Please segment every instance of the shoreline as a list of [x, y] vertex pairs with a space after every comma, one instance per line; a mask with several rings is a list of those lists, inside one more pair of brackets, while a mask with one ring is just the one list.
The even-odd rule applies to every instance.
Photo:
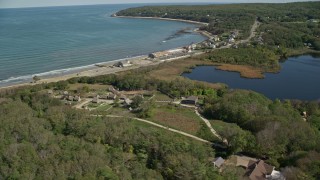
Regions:
[[[33, 81], [32, 78], [27, 82], [19, 82], [6, 85], [0, 86], [0, 90], [15, 88], [19, 87], [36, 85], [45, 83], [49, 83], [61, 81], [76, 77], [84, 77], [86, 76], [91, 77], [96, 76], [116, 73], [133, 69], [154, 65], [160, 64], [166, 62], [172, 61], [178, 59], [190, 57], [188, 53], [187, 55], [179, 57], [166, 59], [162, 60], [145, 60], [149, 55], [142, 55], [138, 56], [119, 59], [97, 63], [91, 64], [85, 66], [73, 67], [68, 69], [78, 69], [80, 70], [70, 70], [70, 72], [63, 72], [59, 74], [53, 75], [49, 75], [39, 76], [41, 79], [35, 83], [29, 81]], [[188, 23], [202, 25], [208, 25], [208, 23], [179, 19], [162, 18], [154, 17], [145, 17], [123, 16], [112, 16], [120, 18], [145, 19], [153, 19], [169, 21], [175, 21]], [[115, 63], [120, 62], [124, 62], [127, 61], [132, 61], [132, 66], [121, 68], [115, 67], [111, 68]], [[199, 30], [199, 28], [193, 30], [197, 33], [206, 38], [205, 41], [211, 37], [211, 36], [208, 32]], [[44, 74], [49, 73], [55, 71], [62, 71], [67, 69], [57, 69], [59, 70], [54, 70], [41, 73], [36, 73], [32, 75], [24, 75], [27, 76], [37, 76], [37, 74]], [[164, 50], [165, 51], [180, 49], [182, 47], [176, 47], [176, 48]], [[203, 41], [195, 43], [197, 44], [203, 42]], [[202, 54], [201, 52], [196, 54]], [[156, 52], [161, 52], [160, 50]]]
[[[4, 90], [9, 89], [21, 87], [28, 86], [51, 83], [60, 81], [64, 81], [72, 78], [79, 77], [91, 77], [103, 75], [113, 74], [125, 71], [136, 69], [143, 67], [151, 66], [161, 64], [167, 62], [171, 62], [175, 60], [184, 59], [192, 56], [193, 55], [198, 55], [203, 54], [203, 52], [199, 52], [195, 54], [188, 54], [181, 56], [173, 57], [166, 59], [149, 59], [147, 55], [138, 56], [127, 58], [114, 60], [105, 62], [97, 63], [93, 64], [93, 67], [86, 69], [61, 75], [55, 75], [47, 77], [41, 77], [40, 75], [40, 80], [36, 82], [23, 82], [11, 85], [5, 86], [0, 87], [0, 90]], [[125, 62], [130, 61], [132, 65], [124, 67], [114, 67], [113, 65], [119, 62]], [[180, 49], [181, 47], [170, 49], [165, 51]]]
[[154, 17], [150, 17], [134, 16], [120, 16], [114, 15], [111, 17], [120, 18], [124, 18], [139, 19], [154, 19], [158, 20], [173, 21], [183, 22], [188, 23], [202, 25], [208, 26], [210, 24], [208, 23], [201, 22], [189, 20], [178, 19], [168, 18]]

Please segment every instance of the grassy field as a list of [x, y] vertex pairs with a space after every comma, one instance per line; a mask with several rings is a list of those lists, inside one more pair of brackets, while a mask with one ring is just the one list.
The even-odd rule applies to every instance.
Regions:
[[112, 108], [108, 111], [105, 113], [108, 115], [112, 115], [123, 116], [130, 117], [134, 117], [134, 113], [133, 115], [128, 109], [120, 107], [114, 107]]
[[178, 60], [176, 60], [172, 62], [168, 62], [160, 64], [157, 69], [156, 69], [149, 73], [150, 77], [152, 77], [163, 80], [173, 80], [177, 78], [177, 76], [179, 76], [184, 72], [191, 67], [195, 67], [197, 65], [212, 65], [213, 63], [206, 61], [201, 60], [199, 57], [195, 57], [197, 58], [190, 58]]
[[168, 127], [183, 131], [184, 132], [197, 136], [204, 139], [212, 141], [216, 141], [217, 140], [211, 133], [209, 129], [195, 113], [193, 109], [172, 105], [158, 105], [158, 106], [154, 111], [153, 115], [149, 120]]
[[[200, 56], [193, 58], [189, 58], [178, 60], [176, 60], [172, 62], [168, 62], [160, 64], [158, 67], [148, 73], [147, 76], [162, 80], [171, 81], [175, 80], [178, 78], [184, 78], [180, 75], [187, 71], [197, 66], [204, 65], [214, 65], [214, 63], [207, 61], [202, 60], [202, 56]], [[216, 84], [203, 82], [201, 81], [195, 81], [201, 83], [202, 83], [206, 85], [215, 89], [218, 89], [223, 87], [224, 85], [217, 83]]]
[[108, 104], [104, 104], [102, 105], [101, 105], [97, 108], [94, 110], [99, 111], [105, 111], [112, 107], [112, 105]]
[[168, 96], [159, 92], [156, 92], [155, 95], [155, 100], [158, 101], [170, 101], [173, 99]]
[[159, 107], [155, 109], [154, 115], [150, 120], [166, 126], [181, 130], [188, 133], [195, 135], [199, 131], [200, 127], [200, 123], [198, 123], [202, 120], [198, 117], [196, 115], [192, 110], [185, 108], [172, 106], [170, 105], [166, 105], [162, 106], [159, 106]]
[[210, 120], [210, 123], [211, 125], [218, 133], [224, 130], [225, 130], [225, 129], [229, 124], [230, 123], [226, 123], [222, 121], [218, 120]]

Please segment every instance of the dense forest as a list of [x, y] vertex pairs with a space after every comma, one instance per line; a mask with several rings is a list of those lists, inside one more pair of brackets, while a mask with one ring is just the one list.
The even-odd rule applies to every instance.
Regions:
[[237, 38], [244, 38], [249, 36], [251, 27], [256, 18], [263, 25], [258, 29], [266, 45], [275, 46], [281, 46], [287, 48], [299, 48], [304, 47], [304, 43], [311, 43], [315, 49], [320, 50], [320, 30], [319, 26], [320, 16], [320, 2], [299, 2], [297, 3], [269, 4], [234, 4], [186, 6], [150, 6], [126, 9], [117, 13], [117, 15], [122, 16], [162, 17], [167, 18], [182, 19], [205, 22], [209, 23], [209, 26], [202, 28], [214, 34], [221, 35], [235, 31], [239, 31], [241, 35]]
[[278, 61], [280, 56], [280, 55], [269, 49], [261, 46], [256, 46], [258, 47], [243, 47], [236, 49], [222, 49], [218, 51], [211, 53], [205, 57], [205, 59], [213, 62], [230, 64], [245, 65], [249, 65], [254, 67], [258, 67], [264, 71], [276, 71], [280, 69], [280, 66]]
[[209, 158], [214, 156], [214, 151], [209, 145], [198, 142], [152, 127], [125, 119], [115, 119], [104, 117], [91, 117], [89, 112], [76, 110], [62, 104], [59, 100], [50, 98], [39, 91], [32, 88], [23, 89], [1, 99], [0, 108], [0, 120], [1, 124], [0, 131], [0, 179], [151, 179], [184, 179], [188, 178], [213, 179], [221, 178], [209, 162]]

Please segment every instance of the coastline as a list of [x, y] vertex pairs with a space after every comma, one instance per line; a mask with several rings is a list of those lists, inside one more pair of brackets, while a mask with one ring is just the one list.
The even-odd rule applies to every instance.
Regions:
[[[19, 82], [11, 84], [0, 86], [0, 90], [15, 88], [19, 87], [36, 85], [40, 84], [49, 83], [67, 80], [71, 78], [78, 77], [84, 77], [86, 76], [91, 77], [95, 76], [111, 74], [138, 68], [160, 64], [164, 62], [169, 62], [174, 60], [186, 58], [191, 56], [189, 53], [188, 55], [172, 58], [166, 59], [159, 61], [145, 60], [149, 55], [144, 55], [127, 58], [120, 59], [92, 64], [81, 67], [75, 67], [69, 69], [80, 69], [72, 71], [54, 75], [39, 76], [41, 79], [35, 83], [33, 82]], [[208, 23], [179, 19], [162, 18], [154, 17], [145, 17], [123, 16], [112, 16], [120, 18], [145, 19], [153, 19], [169, 21], [175, 21], [207, 26]], [[118, 62], [123, 62], [125, 61], [130, 61], [132, 64], [132, 66], [120, 68], [116, 67], [110, 67]], [[197, 28], [193, 31], [207, 38], [203, 41], [205, 41], [211, 37], [211, 36], [208, 32], [199, 30], [199, 28]], [[167, 51], [179, 49], [182, 47], [177, 47], [172, 49], [165, 50]], [[37, 74], [44, 74], [48, 73], [53, 71], [39, 73]], [[198, 55], [203, 54], [201, 51], [195, 54]], [[61, 69], [57, 70], [52, 70], [55, 71], [64, 71]], [[36, 74], [29, 76], [38, 76]], [[197, 43], [204, 42], [202, 41]]]
[[[195, 54], [188, 54], [181, 56], [166, 59], [160, 60], [154, 60], [148, 59], [147, 55], [133, 57], [129, 58], [121, 59], [94, 64], [93, 68], [83, 70], [79, 70], [79, 71], [67, 74], [41, 78], [40, 80], [35, 83], [28, 82], [18, 83], [17, 84], [0, 87], [0, 90], [4, 90], [9, 89], [26, 86], [31, 86], [41, 84], [51, 83], [61, 81], [67, 80], [71, 78], [80, 77], [91, 77], [110, 74], [113, 74], [121, 72], [139, 68], [144, 67], [156, 65], [167, 62], [170, 62], [175, 60], [184, 59], [192, 56], [193, 55], [198, 55], [203, 54], [203, 52], [199, 52]], [[114, 67], [113, 65], [118, 62], [126, 62], [124, 61], [129, 61], [131, 62], [131, 66], [123, 67]], [[179, 47], [174, 49], [168, 49], [171, 50], [180, 49]]]

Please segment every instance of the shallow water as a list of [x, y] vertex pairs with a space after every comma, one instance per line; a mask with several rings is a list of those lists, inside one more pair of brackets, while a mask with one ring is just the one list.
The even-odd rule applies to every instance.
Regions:
[[278, 74], [266, 73], [264, 79], [253, 79], [241, 78], [239, 73], [235, 72], [230, 72], [218, 70], [211, 66], [201, 66], [197, 67], [189, 74], [185, 73], [183, 76], [191, 79], [215, 83], [219, 82], [227, 84], [230, 88], [237, 89], [247, 89], [262, 93], [263, 94], [272, 99], [291, 99], [312, 100], [316, 100], [320, 99], [320, 57], [313, 57], [310, 55], [302, 55], [304, 56], [292, 57], [288, 58], [287, 60], [281, 63], [281, 70]]

